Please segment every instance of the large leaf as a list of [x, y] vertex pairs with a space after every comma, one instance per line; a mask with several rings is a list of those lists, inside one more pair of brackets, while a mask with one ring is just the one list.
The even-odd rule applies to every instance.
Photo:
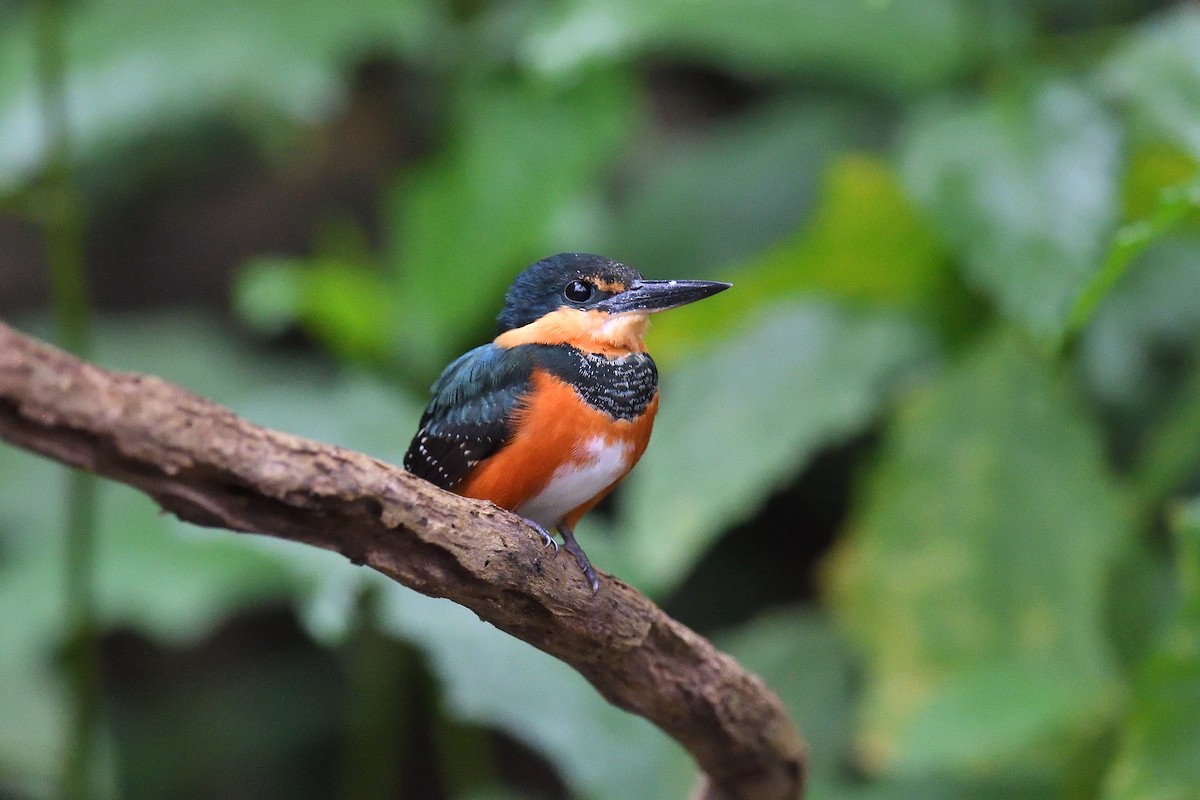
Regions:
[[866, 782], [846, 768], [853, 759], [851, 743], [855, 667], [847, 647], [835, 631], [827, 614], [807, 609], [793, 608], [767, 613], [714, 637], [714, 643], [764, 679], [768, 686], [777, 693], [805, 737], [809, 748], [810, 788], [808, 796], [815, 800], [1006, 800], [1017, 796], [1025, 800], [1048, 800], [1054, 796], [1047, 787], [1031, 781], [972, 781], [948, 774], [919, 778], [891, 778]]
[[1103, 106], [1079, 89], [1066, 84], [1054, 84], [984, 101], [940, 103], [915, 116], [902, 151], [902, 169], [913, 196], [927, 210], [940, 233], [963, 259], [967, 280], [988, 294], [1003, 312], [1043, 339], [1053, 341], [1063, 334], [1075, 304], [1099, 270], [1118, 217], [1119, 134]]
[[1084, 416], [1067, 383], [1012, 336], [993, 337], [939, 381], [914, 394], [901, 411], [863, 495], [851, 536], [832, 563], [832, 601], [840, 619], [867, 657], [867, 677], [860, 744], [866, 763], [876, 769], [898, 766], [911, 773], [970, 766], [989, 770], [1055, 736], [1082, 732], [1115, 702], [1112, 658], [1104, 628], [1104, 588], [1108, 572], [1129, 542], [1131, 528], [1121, 491], [1107, 471], [1100, 437]]
[[1200, 9], [1191, 4], [1177, 4], [1157, 17], [1142, 24], [1134, 35], [1126, 38], [1101, 71], [1101, 78], [1108, 91], [1160, 134], [1169, 137], [1188, 150], [1194, 158], [1200, 159], [1200, 94], [1197, 90], [1200, 77]]
[[[63, 5], [67, 32], [68, 99], [73, 139], [83, 153], [112, 139], [219, 110], [302, 121], [329, 111], [342, 95], [347, 64], [369, 52], [409, 52], [425, 42], [433, 24], [433, 4], [418, 0], [308, 0], [300, 5], [290, 0], [216, 0], [199, 5], [178, 0], [96, 0]], [[0, 192], [34, 171], [42, 160], [45, 146], [32, 67], [33, 23], [28, 13], [0, 33]]]
[[1134, 689], [1131, 713], [1121, 753], [1113, 767], [1105, 795], [1108, 800], [1190, 800], [1200, 789], [1200, 501], [1193, 501], [1178, 513], [1175, 523], [1180, 603], [1174, 619], [1138, 673]]
[[848, 147], [870, 147], [887, 121], [844, 104], [788, 99], [737, 117], [689, 140], [675, 135], [658, 144], [659, 153], [639, 154], [628, 190], [617, 205], [612, 243], [618, 255], [654, 278], [718, 277], [715, 269], [755, 257], [764, 249], [792, 232], [807, 215], [819, 194], [823, 170], [836, 155]]
[[660, 53], [703, 59], [751, 73], [775, 72], [832, 74], [867, 82], [893, 90], [904, 90], [946, 80], [977, 58], [989, 36], [1011, 36], [1016, 30], [1014, 14], [983, 14], [968, 3], [951, 0], [893, 0], [884, 3], [848, 2], [841, 0], [760, 0], [751, 4], [732, 0], [662, 0], [650, 4], [636, 0], [571, 0], [530, 40], [525, 56], [530, 64], [547, 72], [573, 69], [590, 61]]
[[653, 351], [659, 365], [669, 366], [682, 353], [708, 340], [721, 338], [727, 331], [765, 306], [786, 299], [819, 293], [851, 303], [944, 315], [954, 307], [950, 265], [930, 231], [904, 197], [893, 170], [876, 157], [858, 154], [840, 157], [827, 169], [818, 203], [810, 219], [796, 233], [758, 255], [727, 276], [737, 287], [714, 302], [698, 305], [684, 313], [666, 315], [654, 322]]
[[630, 479], [623, 497], [621, 558], [628, 560], [621, 575], [651, 590], [665, 589], [684, 576], [720, 532], [754, 515], [763, 501], [798, 473], [820, 449], [847, 439], [869, 425], [902, 370], [930, 352], [930, 341], [924, 331], [900, 317], [844, 311], [830, 304], [776, 307], [748, 332], [663, 377], [663, 405], [649, 450]]

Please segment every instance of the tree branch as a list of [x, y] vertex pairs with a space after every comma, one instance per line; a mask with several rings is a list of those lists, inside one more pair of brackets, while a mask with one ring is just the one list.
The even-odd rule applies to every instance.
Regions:
[[794, 800], [802, 795], [806, 763], [803, 743], [776, 696], [760, 680], [620, 580], [605, 574], [599, 594], [593, 595], [570, 559], [550, 559], [537, 534], [517, 517], [491, 505], [445, 492], [395, 467], [361, 454], [256, 426], [220, 406], [155, 377], [106, 371], [0, 325], [0, 437], [17, 446], [139, 488], [180, 518], [199, 525], [265, 534], [334, 550], [426, 595], [451, 599], [473, 610], [483, 619], [576, 668], [609, 702], [651, 720], [690, 751], [706, 775], [695, 796], [715, 800]]

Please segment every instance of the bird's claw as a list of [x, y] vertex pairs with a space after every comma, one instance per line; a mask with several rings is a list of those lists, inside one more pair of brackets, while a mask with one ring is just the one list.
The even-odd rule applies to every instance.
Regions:
[[571, 530], [561, 525], [557, 528], [563, 536], [564, 540], [563, 548], [575, 557], [577, 563], [590, 585], [593, 594], [598, 593], [599, 587], [598, 577], [588, 558], [576, 541]]
[[544, 549], [553, 548], [553, 557], [556, 557], [559, 549], [559, 545], [552, 535], [542, 526], [532, 520], [526, 519], [525, 521], [538, 532], [542, 539]]
[[599, 589], [599, 582], [598, 577], [594, 569], [587, 560], [586, 557], [580, 558], [577, 556], [577, 561], [590, 585], [591, 589], [593, 595], [597, 594]]
[[[590, 586], [593, 594], [597, 593], [599, 589], [599, 582], [598, 577], [586, 555], [575, 539], [571, 530], [561, 523], [556, 529], [563, 535], [564, 543], [562, 547], [574, 557]], [[544, 548], [553, 548], [553, 557], [557, 557], [560, 547], [554, 537], [542, 526], [533, 520], [525, 519], [528, 524], [538, 532], [542, 539]]]

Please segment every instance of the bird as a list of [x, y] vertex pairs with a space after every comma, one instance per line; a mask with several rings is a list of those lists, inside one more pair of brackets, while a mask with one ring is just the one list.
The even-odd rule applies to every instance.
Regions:
[[539, 260], [519, 273], [508, 288], [493, 340], [463, 354], [447, 366], [432, 387], [430, 400], [402, 463], [407, 471], [456, 494], [491, 502], [526, 519], [557, 556], [558, 545], [550, 531], [556, 529], [595, 594], [600, 589], [597, 574], [573, 533], [578, 521], [621, 482], [645, 452], [659, 405], [658, 371], [644, 344], [651, 314], [701, 300], [731, 287], [730, 283], [695, 280], [648, 280], [628, 265], [591, 253], [561, 253]]

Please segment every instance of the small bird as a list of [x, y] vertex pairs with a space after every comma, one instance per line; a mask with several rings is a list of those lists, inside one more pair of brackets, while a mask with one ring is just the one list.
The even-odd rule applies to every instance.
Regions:
[[600, 586], [596, 573], [572, 532], [577, 523], [627, 475], [646, 449], [659, 402], [657, 369], [644, 344], [650, 314], [700, 300], [729, 288], [730, 284], [710, 281], [646, 280], [632, 267], [593, 254], [562, 253], [534, 263], [519, 274], [508, 289], [494, 341], [471, 350], [450, 364], [431, 388], [432, 397], [403, 461], [407, 471], [460, 495], [490, 501], [525, 518], [540, 532], [547, 547], [559, 548], [549, 530], [557, 529], [595, 593]]

